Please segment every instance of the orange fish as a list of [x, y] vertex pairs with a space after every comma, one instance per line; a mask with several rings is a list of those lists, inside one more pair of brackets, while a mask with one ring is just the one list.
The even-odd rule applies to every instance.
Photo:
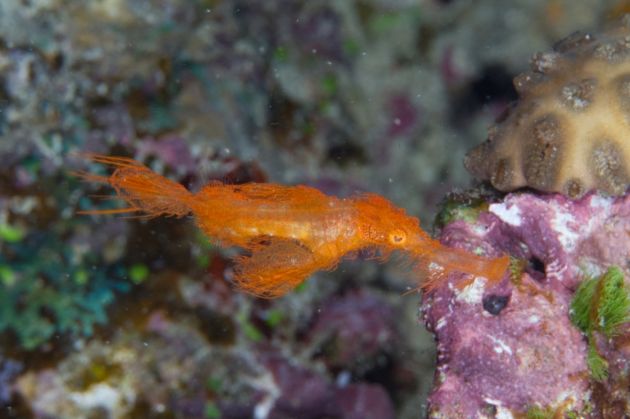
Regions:
[[505, 256], [493, 259], [477, 256], [463, 250], [445, 247], [422, 230], [417, 218], [410, 216], [387, 200], [375, 194], [363, 194], [348, 198], [329, 196], [312, 187], [254, 183], [235, 185], [211, 182], [196, 193], [189, 192], [185, 187], [158, 174], [133, 159], [99, 155], [87, 155], [92, 160], [115, 168], [111, 176], [100, 176], [87, 173], [78, 173], [85, 180], [106, 183], [115, 189], [118, 198], [127, 202], [127, 208], [83, 211], [87, 214], [137, 213], [144, 217], [172, 216], [180, 217], [192, 214], [203, 232], [222, 246], [237, 246], [246, 250], [248, 254], [235, 258], [235, 282], [245, 291], [261, 297], [271, 298], [283, 295], [301, 283], [316, 271], [334, 269], [343, 257], [366, 249], [376, 251], [383, 260], [396, 250], [404, 252], [420, 268], [429, 274], [421, 286], [426, 292], [436, 288], [450, 272], [457, 271], [485, 277], [494, 282], [499, 281], [507, 269], [509, 258]]

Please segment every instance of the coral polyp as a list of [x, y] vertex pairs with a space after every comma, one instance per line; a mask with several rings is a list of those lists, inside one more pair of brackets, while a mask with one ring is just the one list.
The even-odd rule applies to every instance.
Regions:
[[523, 187], [529, 187], [541, 191], [562, 193], [572, 198], [578, 198], [588, 191], [597, 189], [613, 195], [623, 194], [630, 183], [630, 142], [626, 139], [630, 124], [630, 17], [626, 16], [617, 24], [600, 34], [576, 33], [557, 43], [551, 52], [535, 54], [531, 62], [531, 70], [516, 77], [513, 82], [520, 98], [490, 130], [486, 141], [469, 152], [465, 161], [466, 168], [478, 178], [490, 181], [494, 187], [502, 191], [510, 191]]

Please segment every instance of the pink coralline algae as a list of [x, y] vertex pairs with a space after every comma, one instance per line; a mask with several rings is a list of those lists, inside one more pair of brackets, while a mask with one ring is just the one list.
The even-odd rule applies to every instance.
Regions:
[[461, 289], [455, 286], [462, 278], [452, 275], [443, 286], [425, 297], [423, 303], [424, 321], [438, 342], [438, 366], [433, 390], [429, 398], [429, 418], [469, 417], [517, 417], [535, 412], [572, 414], [576, 417], [599, 417], [613, 411], [622, 416], [630, 414], [628, 377], [630, 350], [627, 326], [617, 337], [598, 343], [599, 353], [605, 357], [609, 366], [609, 375], [604, 382], [594, 380], [589, 369], [587, 339], [570, 321], [570, 308], [576, 289], [585, 278], [601, 275], [611, 266], [620, 266], [628, 282], [628, 254], [630, 247], [630, 197], [607, 197], [592, 192], [576, 202], [561, 195], [535, 195], [528, 193], [508, 194], [502, 201], [493, 203], [473, 221], [460, 219], [451, 222], [443, 228], [440, 238], [447, 245], [466, 248], [471, 251], [491, 248], [509, 253], [519, 261], [499, 285], [489, 286], [480, 277]]
[[396, 310], [385, 302], [365, 291], [350, 292], [342, 297], [336, 297], [325, 303], [309, 331], [309, 341], [322, 352], [323, 357], [327, 364], [337, 368], [350, 366], [357, 370], [367, 370], [374, 367], [375, 363], [392, 352], [398, 341], [396, 322]]
[[[255, 417], [266, 418], [299, 418], [310, 419], [325, 418], [370, 419], [394, 419], [394, 408], [390, 398], [382, 386], [375, 384], [361, 383], [338, 387], [328, 382], [320, 375], [296, 365], [283, 357], [276, 354], [264, 353], [259, 356], [260, 364], [269, 374], [270, 383], [266, 386], [260, 385], [256, 405], [253, 411]], [[223, 417], [230, 418], [248, 417], [247, 409], [238, 411], [243, 406], [235, 406], [221, 405]]]

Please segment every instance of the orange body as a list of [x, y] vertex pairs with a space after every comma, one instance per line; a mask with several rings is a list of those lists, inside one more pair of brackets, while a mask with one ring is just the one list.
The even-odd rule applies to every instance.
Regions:
[[211, 238], [215, 239], [223, 246], [237, 246], [248, 250], [248, 255], [236, 258], [235, 281], [245, 290], [261, 297], [275, 297], [285, 294], [317, 270], [332, 269], [346, 255], [365, 249], [374, 249], [384, 257], [396, 250], [404, 251], [415, 262], [426, 268], [433, 262], [437, 269], [427, 269], [428, 276], [422, 286], [426, 290], [434, 289], [449, 272], [458, 271], [486, 277], [492, 281], [500, 280], [507, 267], [508, 256], [495, 259], [483, 258], [458, 249], [447, 248], [428, 236], [420, 227], [418, 219], [407, 215], [404, 211], [378, 195], [367, 194], [345, 199], [326, 195], [316, 189], [304, 186], [291, 187], [274, 184], [258, 184], [228, 185], [217, 182], [210, 183], [194, 195], [179, 184], [160, 176], [134, 160], [124, 158], [93, 155], [92, 160], [113, 166], [117, 170], [109, 177], [81, 174], [87, 180], [109, 183], [116, 191], [118, 196], [129, 204], [127, 208], [113, 210], [87, 211], [93, 214], [137, 212], [149, 217], [164, 215], [177, 216], [193, 214], [199, 227]]

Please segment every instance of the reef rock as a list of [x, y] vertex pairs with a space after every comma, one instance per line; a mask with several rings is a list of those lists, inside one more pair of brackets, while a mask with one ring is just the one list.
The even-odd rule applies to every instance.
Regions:
[[[468, 218], [451, 221], [443, 228], [440, 238], [446, 245], [464, 247], [470, 250], [490, 246], [510, 254], [518, 260], [501, 284], [489, 286], [482, 277], [468, 283], [461, 275], [452, 275], [440, 288], [424, 297], [423, 306], [424, 321], [438, 342], [438, 366], [433, 390], [429, 398], [429, 418], [468, 417], [519, 417], [536, 413], [570, 415], [577, 417], [622, 417], [630, 415], [630, 389], [628, 372], [630, 368], [630, 329], [625, 322], [618, 333], [609, 338], [594, 332], [588, 337], [572, 323], [571, 305], [581, 281], [601, 275], [610, 267], [617, 266], [625, 277], [625, 290], [622, 286], [617, 292], [628, 292], [630, 237], [630, 196], [612, 197], [593, 192], [576, 201], [559, 194], [539, 196], [528, 193], [509, 194], [502, 201], [491, 204], [472, 221]], [[604, 378], [594, 379], [591, 349], [597, 352], [608, 369]]]

